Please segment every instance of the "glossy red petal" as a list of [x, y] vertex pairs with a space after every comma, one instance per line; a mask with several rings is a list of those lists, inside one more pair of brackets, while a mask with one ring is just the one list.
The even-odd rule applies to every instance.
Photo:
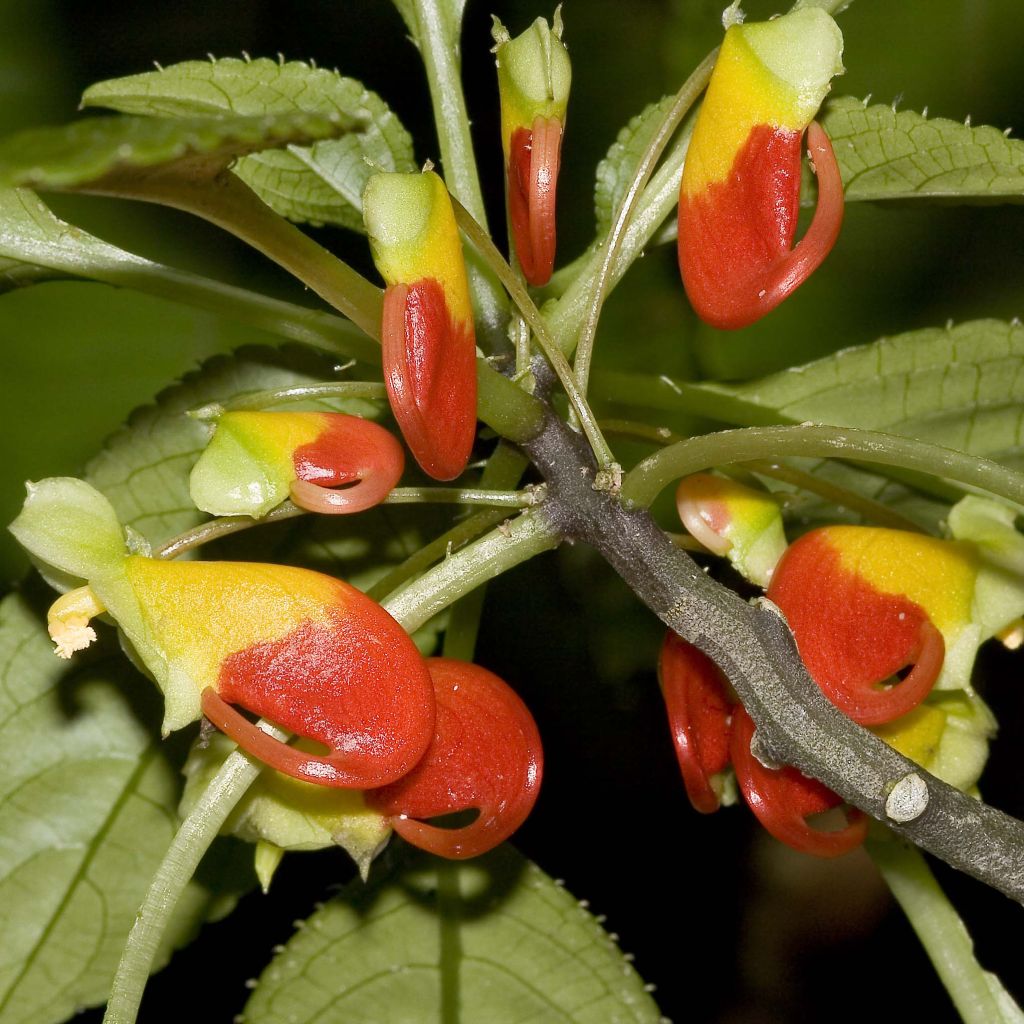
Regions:
[[[434, 690], [426, 664], [407, 634], [381, 607], [352, 588], [346, 588], [345, 611], [323, 622], [309, 622], [279, 640], [257, 645], [229, 656], [222, 663], [216, 692], [205, 690], [202, 703], [209, 718], [244, 748], [276, 769], [305, 781], [339, 787], [364, 789], [384, 785], [405, 775], [417, 764], [433, 739], [435, 719]], [[230, 707], [235, 704], [296, 734], [326, 746], [328, 753], [321, 756], [301, 752], [268, 737]]]
[[526, 279], [532, 286], [542, 286], [548, 282], [553, 270], [556, 245], [556, 198], [563, 124], [556, 118], [537, 116], [530, 130], [521, 127], [512, 133], [508, 166], [509, 218], [515, 243], [516, 254]]
[[397, 484], [404, 469], [404, 452], [399, 442], [390, 432], [377, 424], [359, 417], [329, 413], [329, 427], [316, 440], [295, 450], [293, 458], [297, 479], [291, 486], [292, 500], [299, 506], [318, 513], [339, 514], [358, 512], [380, 503]]
[[[462, 859], [482, 854], [508, 838], [524, 821], [536, 801], [542, 777], [543, 757], [539, 734], [530, 712], [511, 688], [498, 677], [476, 665], [451, 659], [434, 658], [427, 661], [437, 700], [436, 733], [422, 761], [405, 777], [387, 787], [366, 794], [367, 805], [392, 817], [393, 828], [412, 844], [447, 858]], [[464, 827], [448, 829], [418, 821], [474, 808], [479, 812], [474, 821]]]
[[729, 737], [732, 714], [732, 706], [723, 674], [711, 660], [694, 646], [670, 631], [665, 636], [659, 659], [659, 677], [679, 766], [690, 802], [700, 813], [711, 813], [719, 809], [720, 800], [711, 783], [711, 776], [724, 770], [729, 762]]
[[425, 278], [410, 285], [391, 285], [385, 292], [382, 326], [382, 358], [386, 385], [392, 409], [404, 437], [422, 469], [437, 480], [452, 480], [466, 468], [475, 438], [477, 392], [475, 343], [472, 324], [455, 321], [450, 314], [444, 292], [436, 280]]
[[841, 799], [817, 781], [806, 777], [790, 766], [775, 770], [763, 766], [751, 752], [750, 745], [755, 731], [753, 721], [744, 709], [737, 708], [733, 721], [731, 756], [738, 785], [746, 801], [765, 829], [776, 838], [798, 851], [824, 858], [836, 857], [848, 852], [861, 844], [866, 836], [868, 823], [866, 817], [858, 810], [847, 811], [847, 826], [835, 831], [824, 831], [813, 828], [805, 819], [808, 815], [820, 813], [841, 803]]
[[797, 223], [801, 175], [801, 134], [764, 124], [755, 128], [739, 153], [727, 180], [710, 185], [702, 194], [680, 196], [678, 251], [679, 264], [686, 291], [697, 314], [706, 322], [721, 329], [737, 329], [752, 324], [773, 309], [807, 279], [828, 254], [838, 237], [844, 206], [842, 182], [828, 136], [813, 122], [807, 135], [819, 177], [819, 201], [812, 224], [795, 250], [791, 249]]
[[[784, 612], [808, 671], [828, 698], [855, 721], [865, 725], [881, 724], [902, 716], [920, 704], [930, 692], [943, 666], [945, 646], [942, 636], [919, 605], [902, 596], [882, 593], [843, 567], [839, 553], [819, 531], [807, 533], [788, 548], [775, 571], [767, 595]], [[912, 670], [903, 680], [891, 682], [898, 672], [912, 665]]]

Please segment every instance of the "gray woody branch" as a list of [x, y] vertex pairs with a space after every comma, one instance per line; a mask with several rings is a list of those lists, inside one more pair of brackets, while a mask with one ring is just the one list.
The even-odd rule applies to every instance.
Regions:
[[782, 614], [766, 600], [752, 605], [706, 576], [691, 558], [671, 543], [646, 510], [627, 509], [611, 492], [595, 489], [595, 464], [584, 441], [552, 414], [538, 435], [522, 445], [549, 484], [545, 513], [562, 535], [595, 547], [642, 600], [671, 629], [701, 649], [722, 668], [757, 726], [756, 741], [760, 759], [794, 765], [914, 844], [1024, 904], [1024, 824], [942, 782], [855, 723], [829, 702], [807, 674]]

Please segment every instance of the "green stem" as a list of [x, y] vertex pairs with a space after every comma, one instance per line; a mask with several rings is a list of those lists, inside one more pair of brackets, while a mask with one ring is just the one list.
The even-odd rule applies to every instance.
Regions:
[[466, 505], [478, 505], [517, 509], [527, 508], [539, 504], [543, 498], [543, 490], [539, 488], [529, 488], [521, 490], [497, 490], [445, 487], [405, 487], [394, 488], [384, 500], [383, 504], [442, 503], [454, 503]]
[[[487, 588], [484, 584], [458, 600], [451, 608], [444, 638], [443, 654], [447, 657], [468, 661], [473, 660]], [[518, 483], [529, 461], [520, 452], [507, 445], [499, 445], [490, 458], [481, 477], [480, 483], [481, 489], [513, 487]]]
[[693, 438], [667, 448], [645, 459], [632, 470], [624, 480], [621, 493], [624, 500], [645, 506], [650, 504], [661, 490], [674, 480], [708, 467], [787, 456], [834, 457], [899, 467], [953, 480], [985, 491], [1024, 507], [1024, 476], [991, 461], [911, 438], [871, 431], [822, 425], [801, 426], [759, 427], [725, 431]]
[[[462, 85], [459, 56], [461, 15], [453, 20], [442, 10], [443, 0], [414, 0], [417, 39], [427, 75], [445, 180], [450, 191], [472, 214], [475, 220], [486, 228], [486, 215], [475, 158]], [[507, 317], [507, 307], [503, 293], [487, 267], [471, 258], [466, 261], [469, 281], [480, 323], [490, 351], [499, 351], [508, 344], [503, 330]]]
[[133, 174], [109, 175], [94, 189], [97, 193], [158, 203], [194, 214], [228, 231], [249, 244], [287, 270], [347, 317], [372, 338], [379, 339], [383, 296], [379, 289], [270, 208], [239, 178], [227, 170], [210, 179], [190, 177], [172, 169], [148, 175]]
[[803, 491], [818, 495], [839, 508], [845, 508], [876, 524], [890, 528], [913, 532], [925, 532], [919, 524], [895, 511], [884, 504], [811, 474], [776, 461], [755, 461], [741, 464], [743, 468], [756, 474], [789, 483]]
[[309, 514], [306, 510], [293, 505], [290, 501], [285, 501], [259, 520], [245, 515], [219, 517], [201, 524], [172, 538], [153, 551], [153, 556], [162, 559], [174, 559], [185, 553], [235, 533], [241, 532], [256, 526], [276, 522]]
[[544, 405], [518, 385], [493, 369], [484, 358], [477, 359], [478, 417], [501, 436], [517, 443], [528, 441], [542, 429], [544, 421]]
[[540, 510], [530, 510], [477, 540], [439, 564], [429, 573], [391, 596], [384, 605], [408, 632], [413, 632], [455, 600], [513, 567], [542, 552], [557, 547], [561, 535]]
[[[631, 220], [622, 233], [618, 255], [611, 264], [605, 289], [607, 295], [639, 256], [677, 204], [682, 168], [690, 136], [685, 133], [672, 147], [638, 200]], [[583, 269], [557, 302], [548, 316], [551, 334], [561, 351], [571, 355], [590, 302], [593, 284], [603, 259], [602, 250], [598, 248], [590, 251]]]
[[374, 600], [381, 601], [413, 577], [419, 575], [440, 559], [451, 555], [472, 540], [501, 523], [508, 516], [504, 509], [492, 509], [477, 513], [457, 524], [421, 548], [378, 580], [366, 593]]
[[[236, 750], [228, 758], [180, 826], [150, 884], [125, 945], [114, 979], [110, 998], [103, 1020], [104, 1024], [132, 1024], [136, 1019], [143, 992], [159, 946], [179, 899], [205, 853], [235, 806], [260, 773], [261, 765]], [[286, 735], [263, 725], [271, 734], [283, 739]]]
[[[247, 410], [261, 410], [279, 404], [300, 401], [314, 401], [333, 398], [346, 399], [388, 400], [385, 384], [378, 382], [353, 381], [349, 382], [329, 382], [253, 392], [234, 399], [221, 408], [234, 411]], [[190, 414], [202, 419], [217, 413], [217, 405], [212, 405], [194, 411]]]
[[590, 300], [579, 334], [574, 365], [577, 382], [582, 392], [587, 393], [591, 361], [598, 322], [608, 290], [612, 268], [618, 258], [626, 231], [633, 217], [641, 193], [647, 184], [660, 157], [685, 116], [706, 87], [717, 56], [717, 49], [708, 55], [683, 84], [651, 139], [638, 165], [601, 250], [603, 254], [592, 283]]
[[[751, 473], [788, 483], [802, 490], [824, 498], [837, 506], [849, 509], [867, 520], [891, 528], [921, 533], [922, 528], [919, 524], [895, 511], [882, 503], [814, 475], [774, 460], [770, 461], [757, 460], [736, 465]], [[633, 420], [601, 420], [602, 427], [606, 432], [650, 442], [660, 447], [687, 442], [686, 438], [664, 427], [655, 427]]]
[[873, 837], [868, 840], [867, 849], [908, 919], [965, 1024], [1022, 1024], [1024, 1015], [994, 975], [982, 969], [975, 957], [973, 943], [964, 924], [950, 903], [918, 850], [892, 837], [882, 839]]
[[542, 351], [554, 370], [574, 409], [584, 432], [600, 465], [608, 466], [615, 460], [589, 406], [578, 388], [569, 363], [554, 341], [543, 318], [530, 298], [523, 284], [498, 251], [484, 229], [474, 220], [469, 211], [453, 198], [453, 205], [457, 223], [494, 272], [506, 289], [534, 334]]

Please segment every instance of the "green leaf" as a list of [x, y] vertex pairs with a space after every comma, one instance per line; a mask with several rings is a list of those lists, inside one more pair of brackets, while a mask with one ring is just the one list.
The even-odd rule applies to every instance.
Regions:
[[979, 320], [942, 328], [927, 328], [885, 338], [741, 385], [703, 384], [701, 390], [738, 400], [783, 422], [811, 421], [905, 434], [973, 454], [994, 457], [1024, 452], [1024, 426], [1019, 413], [1024, 394], [1024, 326], [996, 320]]
[[45, 271], [25, 266], [32, 263], [60, 275], [64, 274], [87, 277], [209, 310], [296, 341], [305, 341], [372, 364], [379, 362], [379, 347], [348, 321], [332, 315], [240, 289], [135, 256], [61, 220], [29, 189], [0, 189], [0, 258], [12, 261], [7, 277], [9, 282], [19, 284], [44, 276]]
[[354, 130], [360, 122], [334, 114], [293, 113], [229, 118], [193, 117], [176, 120], [130, 117], [93, 117], [59, 127], [30, 129], [0, 141], [0, 185], [52, 189], [85, 188], [119, 172], [140, 170], [178, 163], [195, 163], [218, 170], [236, 157], [266, 149], [331, 137]]
[[650, 104], [621, 129], [615, 141], [597, 167], [595, 186], [595, 212], [598, 238], [604, 237], [609, 231], [616, 212], [647, 148], [674, 100], [673, 96], [667, 96], [655, 103]]
[[1014, 202], [1024, 200], [1024, 141], [1013, 139], [999, 129], [988, 126], [972, 127], [968, 121], [963, 123], [941, 118], [929, 118], [913, 111], [897, 111], [885, 104], [867, 106], [853, 97], [839, 97], [827, 103], [822, 121], [830, 137], [840, 166], [847, 200], [871, 200], [921, 198], [944, 199], [995, 199]]
[[250, 61], [235, 59], [183, 62], [160, 70], [99, 83], [85, 91], [82, 105], [109, 107], [125, 113], [170, 118], [235, 115], [281, 115], [298, 112], [359, 122], [359, 132], [317, 144], [308, 149], [274, 150], [244, 158], [232, 169], [276, 211], [294, 221], [339, 225], [362, 231], [361, 194], [367, 179], [378, 170], [411, 172], [415, 169], [411, 137], [381, 98], [353, 79], [299, 62], [281, 63], [263, 58]]
[[367, 887], [353, 886], [314, 913], [263, 973], [242, 1017], [249, 1024], [278, 1024], [298, 1020], [319, 1024], [373, 1020], [374, 1024], [430, 1024], [450, 1020], [511, 1024], [533, 1021], [602, 1024], [612, 1021], [657, 1024], [661, 1015], [638, 975], [589, 913], [569, 893], [506, 845], [482, 858], [465, 862], [444, 862], [419, 856], [400, 874]]
[[[148, 682], [133, 671], [108, 636], [102, 655], [83, 658], [72, 665], [55, 658], [37, 607], [23, 596], [11, 595], [0, 606], [0, 737], [2, 793], [5, 826], [0, 832], [0, 923], [4, 952], [0, 974], [0, 1016], [6, 1024], [47, 1024], [67, 1019], [80, 1007], [104, 1002], [121, 948], [149, 878], [176, 829], [181, 745], [155, 742], [155, 709]], [[236, 895], [252, 885], [252, 875], [236, 860], [233, 867], [235, 883], [193, 881], [186, 891], [156, 962], [158, 967], [167, 962], [171, 950], [188, 942], [202, 921], [222, 916], [234, 905]]]

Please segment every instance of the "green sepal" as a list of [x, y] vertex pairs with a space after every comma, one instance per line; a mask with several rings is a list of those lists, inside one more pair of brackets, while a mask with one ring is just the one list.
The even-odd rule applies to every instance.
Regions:
[[975, 543], [979, 552], [980, 563], [975, 589], [972, 618], [980, 630], [979, 642], [998, 633], [1024, 614], [1024, 537], [1015, 527], [1016, 511], [992, 499], [969, 495], [957, 503], [948, 514], [948, 526], [954, 538]]
[[190, 496], [196, 507], [215, 516], [248, 515], [255, 519], [261, 518], [289, 497], [289, 480], [277, 473], [272, 463], [254, 451], [244, 435], [235, 428], [230, 420], [221, 420], [214, 429], [211, 440], [193, 468], [189, 480]]
[[73, 477], [59, 477], [26, 484], [27, 495], [21, 512], [8, 529], [31, 556], [75, 581], [89, 580], [119, 572], [127, 552], [124, 533], [112, 505], [99, 491], [83, 481]]
[[[286, 851], [310, 851], [338, 845], [350, 855], [365, 880], [373, 860], [386, 844], [392, 832], [387, 818], [367, 808], [362, 792], [315, 785], [296, 780], [267, 769], [245, 795], [225, 824], [223, 832], [262, 845], [256, 850], [257, 871], [266, 888], [276, 867], [270, 846]], [[194, 744], [184, 768], [186, 782], [180, 810], [184, 817], [199, 798], [234, 747], [230, 738], [218, 733], [204, 746]]]
[[739, 35], [768, 72], [791, 89], [800, 119], [806, 123], [814, 117], [831, 87], [832, 78], [845, 72], [842, 62], [843, 44], [842, 33], [832, 17], [819, 7], [796, 11], [767, 21], [737, 25], [729, 31]]
[[562, 40], [563, 25], [559, 6], [554, 13], [550, 27], [545, 18], [537, 18], [525, 32], [513, 39], [498, 18], [493, 19], [492, 35], [494, 39], [502, 117], [503, 138], [507, 145], [511, 132], [518, 127], [530, 128], [536, 116], [553, 117], [564, 122], [571, 83], [571, 61]]

